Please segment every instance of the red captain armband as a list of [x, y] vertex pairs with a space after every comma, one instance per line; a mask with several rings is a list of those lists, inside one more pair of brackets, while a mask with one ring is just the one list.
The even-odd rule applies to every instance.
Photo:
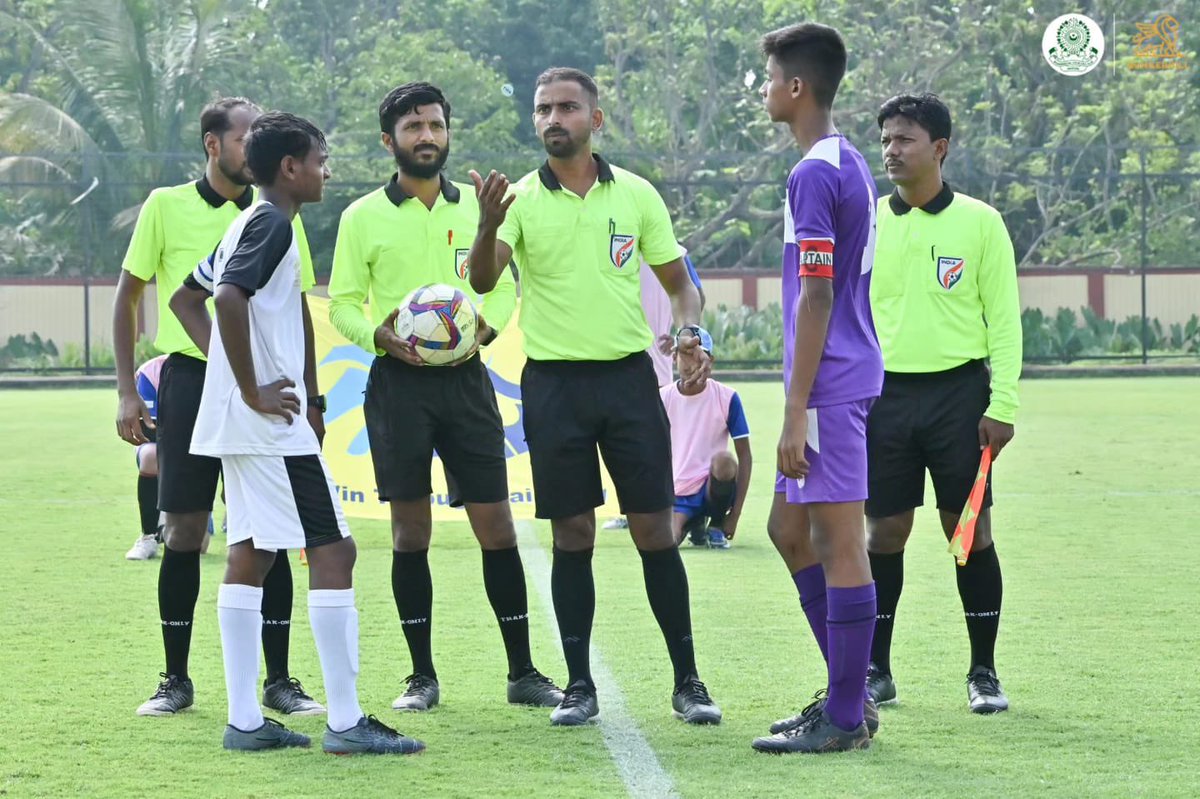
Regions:
[[834, 275], [833, 270], [833, 261], [834, 243], [832, 239], [822, 238], [820, 239], [803, 239], [798, 242], [800, 252], [799, 257], [799, 269], [798, 274], [799, 278], [810, 277], [832, 279]]

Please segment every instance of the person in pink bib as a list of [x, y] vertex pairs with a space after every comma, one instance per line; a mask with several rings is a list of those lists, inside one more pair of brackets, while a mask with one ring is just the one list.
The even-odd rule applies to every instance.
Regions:
[[[678, 544], [687, 536], [694, 545], [726, 550], [736, 532], [750, 480], [752, 465], [749, 428], [740, 398], [735, 390], [711, 378], [689, 387], [677, 380], [660, 388], [660, 395], [670, 422], [674, 489], [673, 530]], [[705, 332], [701, 333], [701, 348], [712, 356], [712, 337]], [[728, 452], [729, 439], [734, 443], [735, 453]]]

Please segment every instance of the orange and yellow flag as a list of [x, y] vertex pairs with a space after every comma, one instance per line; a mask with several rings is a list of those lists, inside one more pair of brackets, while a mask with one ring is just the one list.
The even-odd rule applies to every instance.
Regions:
[[967, 562], [973, 543], [974, 535], [986, 488], [992, 460], [992, 451], [989, 445], [983, 449], [977, 475], [965, 507], [956, 526], [954, 534], [950, 542], [948, 551], [955, 557], [958, 566], [964, 566]]

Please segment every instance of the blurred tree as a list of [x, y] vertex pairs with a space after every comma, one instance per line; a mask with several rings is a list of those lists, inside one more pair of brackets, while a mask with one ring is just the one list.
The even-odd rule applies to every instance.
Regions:
[[780, 233], [783, 181], [797, 154], [788, 135], [766, 121], [757, 93], [764, 74], [757, 41], [764, 31], [812, 18], [838, 27], [847, 42], [851, 62], [835, 107], [835, 122], [880, 173], [875, 111], [886, 97], [904, 91], [937, 91], [952, 109], [956, 127], [946, 175], [956, 186], [995, 205], [1004, 212], [1022, 263], [1135, 264], [1140, 254], [1141, 158], [1148, 164], [1147, 225], [1156, 262], [1195, 262], [1186, 242], [1197, 221], [1200, 187], [1194, 177], [1200, 162], [1196, 129], [1177, 124], [1200, 111], [1200, 69], [1171, 73], [1130, 70], [1133, 22], [1156, 17], [1155, 5], [1147, 0], [1123, 3], [1117, 19], [1093, 2], [1080, 9], [1118, 31], [1108, 50], [1116, 57], [1082, 78], [1057, 75], [1041, 58], [1041, 36], [1050, 19], [1022, 0], [965, 0], [944, 7], [919, 0], [792, 3], [781, 0], [597, 0], [609, 63], [599, 69], [609, 122], [605, 139], [611, 151], [627, 150], [645, 173], [667, 189], [681, 239], [705, 266], [774, 264]]
[[[63, 266], [70, 271], [111, 270], [119, 252], [103, 229], [130, 225], [140, 204], [141, 184], [159, 185], [180, 181], [190, 170], [188, 160], [161, 157], [160, 153], [201, 152], [193, 121], [210, 90], [212, 66], [234, 55], [228, 18], [242, 3], [229, 0], [193, 0], [185, 4], [147, 0], [62, 0], [19, 4], [0, 12], [0, 35], [20, 43], [35, 67], [0, 94], [0, 181], [15, 190], [2, 209], [20, 228], [32, 229], [47, 243], [73, 229], [79, 237], [79, 260], [47, 257], [37, 271], [51, 273]], [[3, 236], [0, 247], [13, 260], [12, 246], [28, 257], [29, 238]]]
[[[404, 81], [427, 80], [443, 88], [452, 106], [452, 152], [447, 168], [452, 178], [467, 181], [467, 170], [480, 162], [469, 153], [489, 154], [488, 165], [497, 160], [489, 155], [500, 152], [511, 158], [520, 148], [513, 134], [520, 124], [511, 98], [504, 95], [505, 75], [492, 67], [492, 59], [467, 51], [455, 31], [428, 27], [433, 22], [418, 20], [407, 6], [373, 0], [271, 0], [243, 17], [237, 35], [248, 61], [226, 79], [268, 107], [283, 108], [308, 116], [324, 129], [330, 144], [333, 181], [323, 203], [304, 209], [305, 223], [318, 272], [328, 272], [339, 218], [347, 203], [384, 183], [394, 168], [379, 139], [377, 106], [387, 92]], [[477, 4], [476, 16], [487, 13], [487, 4]]]
[[[435, 4], [377, 0], [0, 0], [0, 180], [13, 190], [0, 195], [0, 269], [79, 270], [90, 256], [109, 270], [128, 233], [108, 227], [153, 186], [189, 175], [201, 156], [191, 137], [201, 100], [219, 93], [236, 93], [310, 117], [328, 132], [336, 183], [326, 203], [306, 211], [320, 266], [326, 262], [338, 213], [348, 200], [378, 184], [392, 168], [377, 141], [376, 103], [396, 83], [424, 78], [444, 86], [456, 111], [450, 173], [461, 180], [472, 165], [522, 175], [543, 157], [530, 123], [534, 78], [548, 66], [573, 65], [596, 74], [608, 120], [597, 147], [660, 185], [675, 216], [678, 235], [702, 266], [773, 266], [779, 257], [784, 179], [798, 155], [787, 133], [765, 119], [758, 93], [764, 74], [758, 41], [763, 31], [812, 18], [840, 28], [850, 49], [850, 66], [835, 108], [836, 123], [881, 174], [875, 117], [880, 102], [899, 91], [937, 91], [952, 109], [956, 126], [946, 175], [957, 186], [1003, 211], [1023, 263], [1136, 265], [1145, 257], [1155, 264], [1196, 263], [1194, 231], [1200, 219], [1200, 140], [1195, 126], [1181, 124], [1200, 113], [1200, 62], [1180, 71], [1130, 70], [1134, 23], [1157, 17], [1155, 0], [1125, 0], [1114, 10], [1088, 0], [1079, 9], [1102, 22], [1109, 40], [1104, 64], [1083, 77], [1059, 76], [1041, 58], [1041, 36], [1052, 16], [1022, 0], [957, 0], [954, 5], [905, 0], [588, 0], [568, 4], [546, 0], [441, 0]], [[1149, 235], [1141, 246], [1142, 203]]]
[[581, 0], [565, 3], [554, 0], [493, 0], [484, 4], [473, 0], [445, 0], [437, 3], [404, 4], [400, 17], [406, 29], [421, 31], [440, 31], [458, 47], [471, 53], [505, 76], [514, 90], [510, 101], [518, 111], [521, 123], [513, 133], [526, 147], [539, 148], [530, 119], [536, 77], [547, 68], [556, 66], [575, 67], [593, 75], [604, 59], [605, 10], [599, 0]]

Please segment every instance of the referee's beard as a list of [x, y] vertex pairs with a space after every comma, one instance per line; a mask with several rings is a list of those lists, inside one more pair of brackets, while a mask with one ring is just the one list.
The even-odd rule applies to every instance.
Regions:
[[438, 176], [447, 160], [449, 153], [449, 141], [444, 149], [432, 144], [419, 145], [420, 150], [427, 150], [435, 147], [438, 151], [438, 157], [431, 161], [418, 160], [415, 152], [406, 151], [394, 144], [391, 149], [398, 169], [401, 174], [423, 180], [431, 179]]
[[253, 183], [253, 178], [249, 171], [248, 166], [244, 160], [240, 167], [236, 169], [231, 168], [220, 155], [218, 156], [216, 166], [223, 176], [232, 183], [238, 186], [247, 187]]
[[570, 132], [563, 128], [549, 128], [542, 135], [544, 148], [548, 155], [552, 157], [565, 160], [573, 157], [590, 145], [590, 131], [584, 133], [582, 139], [575, 139]]

